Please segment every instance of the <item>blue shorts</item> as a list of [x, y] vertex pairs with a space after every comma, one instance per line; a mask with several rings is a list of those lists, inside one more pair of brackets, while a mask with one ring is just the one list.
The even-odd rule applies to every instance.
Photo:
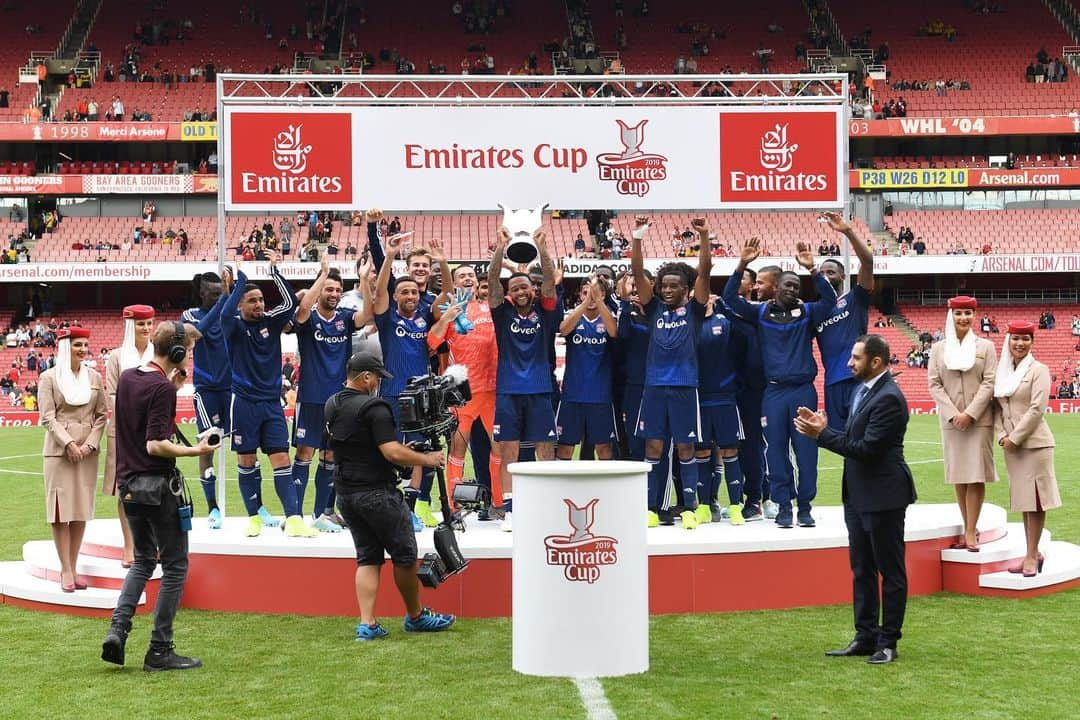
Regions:
[[239, 454], [251, 454], [260, 449], [267, 454], [289, 451], [289, 432], [280, 402], [276, 400], [250, 401], [233, 394], [230, 412], [232, 423], [231, 435], [232, 449]]
[[740, 414], [735, 404], [724, 404], [722, 405], [704, 405], [700, 408], [702, 434], [700, 444], [706, 446], [714, 444], [718, 448], [723, 449], [736, 448], [744, 437]]
[[696, 387], [645, 387], [637, 419], [636, 436], [646, 439], [663, 440], [670, 439], [676, 443], [698, 443], [701, 436], [701, 426], [698, 401], [698, 392]]
[[193, 395], [196, 423], [199, 434], [211, 427], [216, 427], [224, 430], [230, 427], [230, 418], [231, 390], [197, 390]]
[[293, 424], [292, 443], [293, 447], [303, 446], [322, 450], [326, 449], [325, 436], [324, 405], [319, 403], [299, 403], [295, 410]]
[[592, 445], [611, 444], [617, 442], [614, 409], [610, 403], [583, 403], [563, 401], [559, 404], [556, 414], [556, 424], [559, 444], [574, 446], [584, 441]]
[[556, 427], [551, 395], [547, 393], [543, 394], [497, 394], [493, 432], [493, 440], [501, 441], [555, 442], [556, 438]]

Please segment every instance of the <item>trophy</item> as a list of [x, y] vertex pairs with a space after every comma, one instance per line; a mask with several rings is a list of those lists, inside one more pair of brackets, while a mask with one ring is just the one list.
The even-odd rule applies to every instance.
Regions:
[[510, 239], [504, 255], [516, 264], [528, 264], [537, 258], [538, 251], [533, 240], [533, 233], [543, 225], [543, 213], [548, 206], [547, 202], [534, 209], [512, 210], [500, 203], [498, 207], [503, 211], [503, 225], [510, 234]]

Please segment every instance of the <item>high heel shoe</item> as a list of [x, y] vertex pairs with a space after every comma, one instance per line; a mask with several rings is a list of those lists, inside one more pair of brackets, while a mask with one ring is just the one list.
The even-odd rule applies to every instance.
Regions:
[[1023, 562], [1021, 562], [1008, 568], [1007, 571], [1013, 574], [1021, 574], [1023, 571]]
[[1039, 553], [1037, 559], [1037, 563], [1035, 572], [1030, 572], [1023, 570], [1021, 570], [1023, 577], [1034, 577], [1042, 572], [1045, 561], [1045, 556], [1041, 553]]
[[71, 593], [75, 592], [76, 588], [75, 583], [65, 583], [61, 582], [61, 588], [64, 593]]
[[88, 589], [88, 584], [84, 583], [77, 580], [74, 583], [74, 588], [77, 590], [84, 590]]

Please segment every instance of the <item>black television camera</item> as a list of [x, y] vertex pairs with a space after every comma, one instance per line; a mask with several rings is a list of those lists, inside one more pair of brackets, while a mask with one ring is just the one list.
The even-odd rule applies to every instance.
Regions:
[[[450, 366], [443, 375], [427, 375], [410, 378], [405, 388], [398, 397], [402, 431], [422, 434], [425, 440], [410, 445], [418, 453], [443, 450], [443, 441], [448, 439], [457, 428], [457, 418], [450, 409], [462, 406], [472, 398], [464, 366]], [[455, 513], [448, 497], [444, 473], [441, 468], [436, 471], [438, 482], [443, 519], [434, 530], [435, 553], [428, 553], [422, 559], [417, 574], [422, 584], [430, 588], [436, 588], [449, 576], [463, 571], [469, 562], [460, 552], [454, 532], [465, 530], [463, 514], [485, 508], [490, 498], [487, 488], [475, 482], [462, 482], [455, 487], [453, 502], [463, 512]], [[410, 505], [415, 505], [415, 494], [407, 493], [410, 497]]]

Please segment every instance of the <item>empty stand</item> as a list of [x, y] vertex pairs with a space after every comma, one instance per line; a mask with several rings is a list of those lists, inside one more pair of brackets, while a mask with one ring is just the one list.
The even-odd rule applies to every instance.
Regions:
[[[1080, 104], [1080, 88], [1069, 67], [1068, 82], [1043, 84], [1027, 83], [1023, 74], [1041, 46], [1051, 57], [1060, 56], [1061, 48], [1074, 42], [1040, 0], [1008, 0], [1005, 13], [974, 13], [964, 7], [965, 3], [933, 0], [914, 0], [892, 9], [859, 0], [827, 0], [845, 38], [862, 34], [865, 28], [871, 28], [870, 48], [874, 49], [887, 40], [891, 49], [887, 65], [890, 84], [901, 81], [969, 80], [971, 91], [948, 91], [947, 96], [938, 96], [935, 91], [894, 91], [878, 82], [877, 97], [905, 97], [909, 116], [982, 114], [1009, 115], [1060, 114]], [[935, 19], [956, 28], [957, 35], [951, 43], [939, 36], [919, 36], [918, 26]]]
[[1080, 208], [1058, 208], [972, 211], [956, 210], [898, 211], [885, 219], [887, 227], [895, 234], [901, 226], [911, 227], [916, 236], [921, 236], [926, 244], [928, 254], [945, 254], [957, 243], [961, 244], [969, 254], [976, 254], [983, 243], [989, 241], [995, 254], [1075, 252], [1080, 244]]

